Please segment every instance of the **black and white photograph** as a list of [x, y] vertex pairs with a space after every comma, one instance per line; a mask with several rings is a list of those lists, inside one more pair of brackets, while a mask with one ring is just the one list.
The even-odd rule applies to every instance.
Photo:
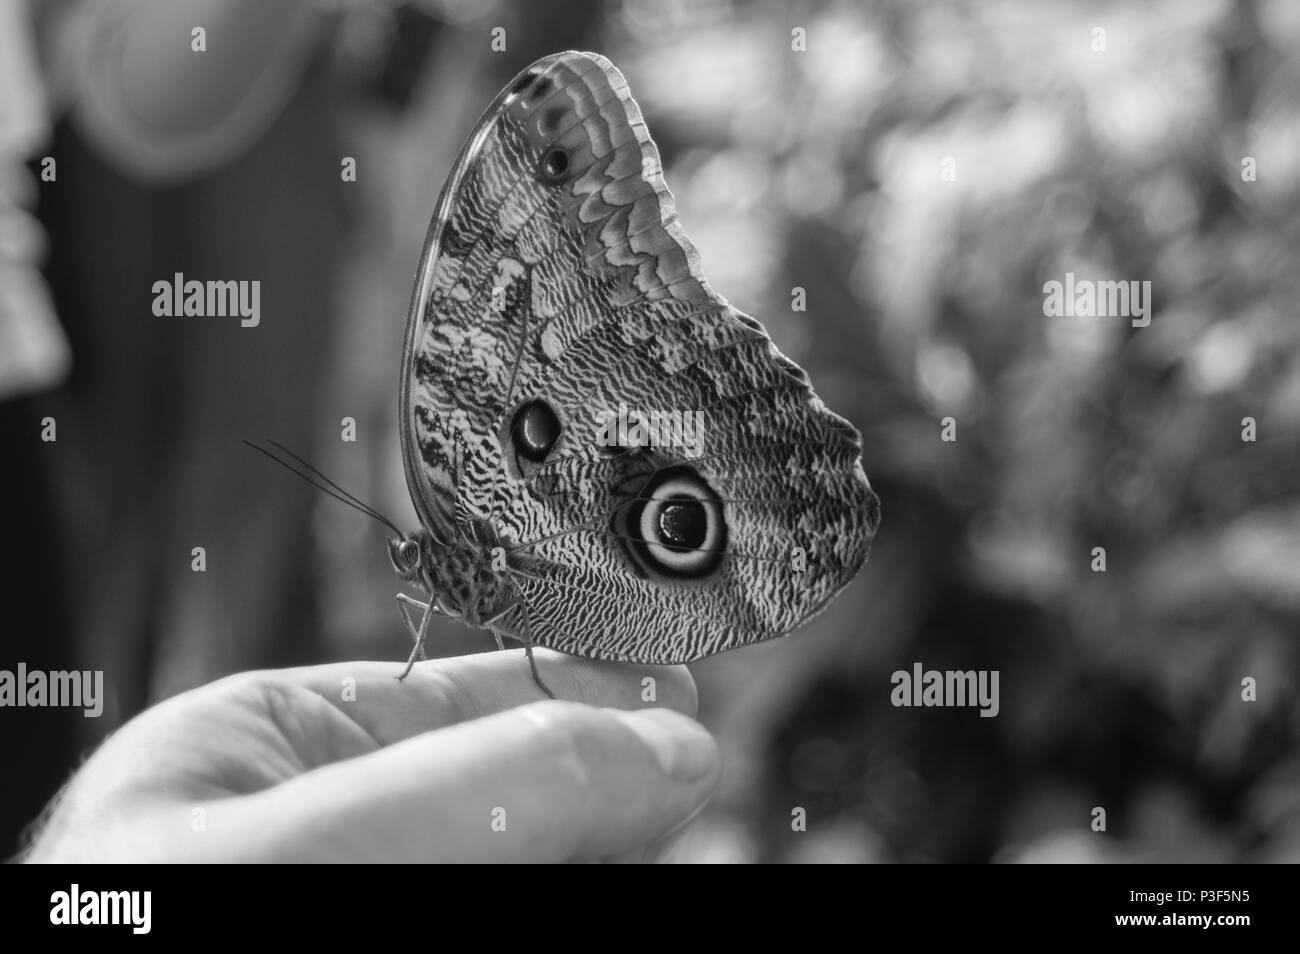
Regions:
[[[0, 627], [0, 833], [12, 880], [62, 885], [27, 921], [148, 932], [167, 905], [143, 891], [111, 896], [113, 866], [186, 864], [557, 863], [1098, 866], [1114, 888], [1077, 908], [1116, 937], [1161, 925], [1237, 943], [1257, 928], [1245, 869], [1300, 860], [1300, 5], [1288, 0], [799, 0], [1, 0], [0, 5], [0, 439], [5, 509]], [[1124, 865], [1176, 872], [1123, 879]]]

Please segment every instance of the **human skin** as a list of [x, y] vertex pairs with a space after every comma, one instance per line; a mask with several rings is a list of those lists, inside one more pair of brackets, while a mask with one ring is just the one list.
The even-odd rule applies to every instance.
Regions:
[[[519, 650], [419, 662], [404, 682], [394, 678], [401, 667], [391, 663], [361, 662], [238, 674], [174, 697], [142, 713], [111, 736], [72, 778], [55, 802], [26, 859], [32, 862], [379, 862], [551, 862], [606, 859], [635, 853], [689, 819], [710, 796], [719, 776], [719, 752], [713, 739], [694, 719], [696, 688], [686, 668], [603, 664], [538, 649], [536, 659], [544, 681], [565, 701], [544, 701]], [[656, 702], [641, 702], [652, 684]]]

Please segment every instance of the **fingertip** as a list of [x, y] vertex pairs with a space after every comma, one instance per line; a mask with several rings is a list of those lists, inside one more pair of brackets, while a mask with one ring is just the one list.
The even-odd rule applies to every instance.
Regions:
[[560, 785], [570, 794], [550, 799], [548, 803], [587, 807], [552, 818], [557, 823], [555, 858], [603, 856], [639, 846], [684, 826], [702, 810], [716, 790], [722, 774], [721, 749], [711, 734], [695, 720], [672, 709], [650, 708], [632, 711], [559, 700], [523, 705], [510, 714], [528, 727], [524, 739], [530, 758], [560, 776]]
[[558, 697], [600, 707], [634, 710], [646, 708], [668, 708], [693, 718], [697, 710], [698, 692], [692, 676], [687, 667], [680, 665], [664, 666], [594, 660], [571, 656], [549, 650], [534, 650], [540, 676]]
[[[693, 719], [670, 709], [651, 709], [636, 712], [615, 711], [615, 716], [645, 743], [665, 774], [675, 782], [699, 785], [708, 782], [715, 782], [720, 770], [720, 752], [717, 742], [705, 728]], [[706, 793], [712, 790], [712, 783], [705, 788]]]

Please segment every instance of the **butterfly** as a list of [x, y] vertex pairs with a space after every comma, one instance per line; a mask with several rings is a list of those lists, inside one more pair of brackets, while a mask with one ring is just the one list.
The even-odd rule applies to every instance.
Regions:
[[[437, 612], [523, 644], [536, 682], [550, 696], [532, 657], [536, 645], [595, 659], [654, 664], [683, 663], [785, 634], [825, 607], [866, 561], [881, 510], [863, 469], [861, 435], [819, 401], [804, 370], [779, 352], [759, 322], [730, 305], [708, 285], [663, 178], [660, 156], [622, 74], [604, 56], [570, 51], [542, 58], [520, 73], [489, 105], [454, 163], [431, 220], [414, 284], [401, 361], [399, 425], [406, 480], [421, 527], [388, 539], [388, 554], [399, 577], [429, 594], [427, 603], [399, 593], [399, 607], [415, 643], [406, 671], [423, 655], [429, 620]], [[680, 438], [690, 423], [697, 424], [692, 442]]]

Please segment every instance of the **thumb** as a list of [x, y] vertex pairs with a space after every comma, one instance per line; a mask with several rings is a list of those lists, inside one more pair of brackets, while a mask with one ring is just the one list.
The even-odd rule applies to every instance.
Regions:
[[629, 712], [565, 702], [541, 702], [417, 736], [375, 752], [308, 772], [272, 789], [241, 799], [236, 811], [247, 815], [231, 827], [248, 834], [250, 850], [276, 860], [451, 862], [555, 862], [608, 856], [639, 848], [685, 821], [704, 804], [716, 785], [720, 767], [718, 747], [706, 730], [692, 719], [664, 708]]

